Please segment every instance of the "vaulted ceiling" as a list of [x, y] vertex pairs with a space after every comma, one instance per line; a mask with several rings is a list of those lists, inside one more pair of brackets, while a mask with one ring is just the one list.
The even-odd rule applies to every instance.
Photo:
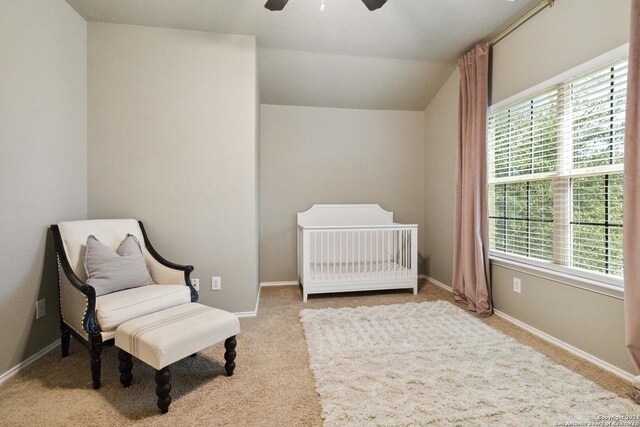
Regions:
[[264, 0], [66, 0], [88, 21], [94, 21], [239, 34], [253, 35], [257, 38], [261, 102], [268, 104], [301, 105], [330, 107], [376, 109], [423, 110], [454, 68], [457, 58], [475, 43], [482, 40], [537, 0], [390, 0], [379, 10], [371, 12], [358, 0], [290, 0], [283, 11], [271, 12], [263, 8]]

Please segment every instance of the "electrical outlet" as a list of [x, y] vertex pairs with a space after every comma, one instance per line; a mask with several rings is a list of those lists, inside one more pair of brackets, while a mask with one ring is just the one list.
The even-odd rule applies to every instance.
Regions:
[[521, 293], [521, 279], [513, 277], [513, 291], [519, 293]]
[[212, 290], [221, 290], [221, 277], [212, 277]]
[[196, 291], [198, 291], [200, 290], [199, 285], [199, 279], [195, 278], [194, 280], [192, 277], [191, 282], [191, 283], [193, 287]]
[[45, 316], [46, 312], [46, 302], [45, 298], [40, 300], [36, 301], [36, 319], [39, 319]]

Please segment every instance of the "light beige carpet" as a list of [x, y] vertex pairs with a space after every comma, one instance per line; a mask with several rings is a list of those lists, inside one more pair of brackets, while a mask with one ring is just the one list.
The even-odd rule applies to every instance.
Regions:
[[[307, 304], [302, 303], [300, 288], [295, 286], [271, 287], [261, 289], [258, 317], [241, 319], [241, 332], [238, 337], [237, 366], [234, 376], [229, 379], [221, 375], [224, 349], [221, 344], [206, 350], [194, 359], [188, 358], [172, 366], [173, 376], [173, 400], [168, 414], [158, 415], [154, 391], [153, 372], [134, 360], [134, 380], [131, 388], [123, 389], [118, 382], [117, 353], [113, 348], [103, 352], [103, 388], [92, 391], [89, 369], [89, 358], [86, 349], [72, 339], [70, 357], [60, 359], [58, 348], [0, 386], [0, 426], [151, 425], [198, 426], [322, 426], [321, 407], [309, 363], [305, 340], [299, 318], [299, 311], [304, 308], [351, 307], [440, 300], [452, 301], [452, 294], [433, 285], [421, 283], [418, 296], [403, 291], [347, 294], [311, 297]], [[633, 390], [629, 383], [541, 340], [497, 317], [493, 316], [482, 321], [500, 330], [597, 383], [602, 387], [621, 396]]]
[[309, 350], [310, 360], [322, 406], [325, 426], [495, 425], [555, 425], [568, 422], [598, 423], [606, 415], [640, 417], [640, 407], [629, 400], [621, 398], [477, 319], [449, 302], [437, 301], [350, 308], [304, 309], [300, 314]]

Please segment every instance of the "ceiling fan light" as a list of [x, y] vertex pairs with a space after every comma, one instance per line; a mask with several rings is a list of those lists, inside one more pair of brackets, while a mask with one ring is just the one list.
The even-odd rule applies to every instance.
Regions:
[[288, 1], [289, 0], [269, 0], [265, 3], [264, 7], [269, 10], [272, 11], [281, 11], [286, 5]]
[[[264, 7], [271, 11], [281, 11], [287, 4], [288, 0], [267, 0]], [[388, 0], [362, 0], [366, 7], [371, 11], [381, 8]], [[323, 0], [320, 10], [323, 11], [325, 7], [324, 1]]]
[[387, 1], [388, 0], [362, 0], [366, 7], [371, 11], [381, 8]]

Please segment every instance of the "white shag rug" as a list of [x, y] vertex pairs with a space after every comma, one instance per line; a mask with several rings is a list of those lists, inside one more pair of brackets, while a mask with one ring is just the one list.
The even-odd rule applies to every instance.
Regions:
[[[640, 407], [629, 400], [621, 398], [495, 329], [450, 303], [444, 301], [351, 308], [305, 309], [300, 314], [326, 426], [359, 426], [368, 425], [391, 426], [451, 425], [585, 425], [590, 421], [607, 423], [605, 417], [639, 415]], [[630, 418], [637, 423], [640, 418]]]

